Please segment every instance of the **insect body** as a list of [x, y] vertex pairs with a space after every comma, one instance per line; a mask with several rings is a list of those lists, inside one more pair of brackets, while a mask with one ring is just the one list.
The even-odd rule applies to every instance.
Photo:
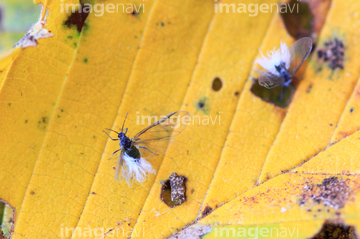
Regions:
[[292, 81], [292, 77], [289, 73], [286, 68], [286, 66], [284, 62], [281, 62], [279, 66], [275, 66], [276, 69], [280, 75], [283, 80], [283, 84], [284, 86], [288, 86], [290, 85]]
[[259, 64], [268, 71], [260, 71], [261, 73], [258, 81], [260, 85], [269, 89], [277, 86], [288, 87], [292, 83], [292, 79], [295, 74], [299, 69], [304, 61], [310, 53], [312, 48], [312, 40], [308, 37], [304, 37], [295, 42], [289, 49], [285, 43], [280, 43], [280, 49], [276, 50], [275, 51], [275, 47], [272, 51], [267, 51], [267, 57], [260, 52], [263, 58], [258, 59], [257, 62]]
[[185, 128], [184, 117], [189, 117], [189, 113], [185, 111], [176, 111], [166, 116], [139, 132], [131, 139], [126, 135], [128, 130], [127, 127], [124, 132], [125, 119], [120, 133], [110, 129], [106, 129], [118, 133], [117, 138], [113, 138], [104, 131], [113, 141], [119, 140], [120, 149], [116, 150], [112, 155], [112, 156], [116, 153], [121, 150], [117, 164], [115, 178], [117, 181], [121, 167], [123, 170], [123, 174], [128, 182], [134, 179], [142, 183], [146, 178], [147, 173], [155, 173], [155, 171], [150, 163], [145, 159], [144, 155], [148, 154], [153, 155], [161, 152], [165, 150], [167, 146], [168, 140], [180, 133]]

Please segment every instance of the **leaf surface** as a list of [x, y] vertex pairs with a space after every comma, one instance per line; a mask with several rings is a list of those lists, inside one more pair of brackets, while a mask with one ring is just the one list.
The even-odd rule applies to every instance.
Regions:
[[[239, 239], [245, 233], [264, 228], [280, 231], [285, 228], [288, 237], [295, 234], [299, 238], [311, 237], [332, 223], [350, 226], [356, 231], [360, 223], [358, 217], [360, 136], [358, 107], [359, 75], [358, 25], [360, 6], [359, 2], [337, 0], [320, 2], [304, 1], [317, 23], [310, 28], [316, 48], [302, 68], [300, 81], [295, 81], [294, 93], [287, 106], [279, 106], [276, 94], [260, 88], [261, 97], [254, 90], [261, 67], [255, 63], [259, 49], [264, 53], [283, 42], [290, 46], [296, 39], [287, 30], [281, 15], [275, 12], [264, 13], [259, 11], [255, 17], [248, 12], [225, 13], [224, 6], [237, 6], [237, 1], [225, 0], [220, 3], [204, 0], [194, 1], [136, 0], [123, 2], [123, 12], [91, 12], [87, 15], [78, 13], [81, 9], [78, 0], [67, 0], [67, 4], [74, 4], [76, 12], [63, 12], [64, 1], [54, 0], [34, 1], [43, 4], [42, 18], [48, 13], [45, 26], [55, 36], [38, 40], [38, 46], [12, 50], [0, 60], [0, 130], [4, 139], [0, 141], [0, 198], [15, 208], [15, 230], [11, 238], [111, 238], [160, 238], [192, 235], [207, 238], [219, 237], [222, 232]], [[148, 125], [147, 117], [166, 115], [177, 110], [188, 111], [191, 116], [189, 124], [164, 153], [157, 155], [143, 154], [156, 170], [156, 174], [150, 174], [143, 184], [136, 182], [129, 186], [125, 181], [115, 181], [114, 176], [118, 154], [111, 156], [119, 147], [119, 141], [113, 141], [102, 131], [107, 128], [119, 131], [127, 114], [126, 127], [130, 138]], [[185, 177], [186, 201], [182, 204], [171, 208], [162, 201], [164, 186], [172, 173]], [[323, 198], [329, 182], [337, 191], [336, 197], [331, 200]], [[336, 57], [325, 61], [322, 54], [332, 52], [330, 45], [336, 44]], [[254, 4], [274, 4], [278, 1], [242, 1], [247, 6]], [[119, 4], [117, 0], [91, 1], [93, 7], [97, 4]]]

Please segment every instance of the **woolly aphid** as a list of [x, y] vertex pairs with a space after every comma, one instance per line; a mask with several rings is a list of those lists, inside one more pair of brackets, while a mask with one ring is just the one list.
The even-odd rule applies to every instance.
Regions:
[[312, 40], [308, 37], [304, 37], [295, 42], [289, 49], [285, 43], [280, 42], [280, 48], [276, 50], [276, 48], [267, 52], [266, 57], [261, 51], [260, 53], [262, 57], [255, 61], [267, 71], [262, 71], [258, 80], [260, 85], [269, 89], [277, 86], [288, 87], [291, 83], [294, 76], [310, 53], [312, 48]]
[[127, 116], [125, 118], [120, 132], [117, 132], [111, 129], [106, 129], [118, 134], [116, 138], [112, 138], [109, 134], [104, 131], [112, 141], [119, 140], [120, 149], [116, 150], [111, 157], [119, 151], [121, 150], [117, 163], [115, 175], [115, 180], [119, 180], [119, 172], [122, 167], [122, 175], [130, 186], [134, 180], [142, 184], [146, 179], [148, 174], [155, 174], [155, 170], [150, 163], [142, 156], [147, 154], [150, 156], [163, 152], [167, 146], [168, 140], [182, 132], [186, 125], [183, 119], [185, 117], [189, 117], [189, 113], [185, 111], [176, 111], [162, 118], [139, 132], [131, 139], [126, 135], [128, 130], [127, 127], [124, 132], [124, 126]]

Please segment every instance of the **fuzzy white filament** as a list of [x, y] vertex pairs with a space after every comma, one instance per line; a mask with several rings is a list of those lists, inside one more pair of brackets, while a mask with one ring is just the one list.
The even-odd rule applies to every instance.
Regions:
[[270, 72], [274, 75], [279, 75], [279, 73], [276, 69], [275, 66], [279, 66], [281, 62], [285, 63], [286, 70], [290, 68], [290, 64], [291, 56], [289, 49], [286, 44], [287, 43], [280, 43], [280, 47], [277, 51], [275, 46], [273, 50], [267, 51], [267, 57], [260, 51], [261, 56], [262, 54], [262, 58], [257, 59], [256, 62], [262, 66], [265, 69]]
[[123, 158], [124, 160], [123, 171], [122, 169], [123, 174], [129, 185], [131, 185], [133, 180], [135, 180], [139, 182], [139, 183], [143, 183], [146, 179], [147, 175], [147, 173], [150, 173], [155, 174], [155, 171], [151, 164], [144, 158], [140, 158], [140, 162], [136, 162], [135, 159], [125, 154], [124, 154]]

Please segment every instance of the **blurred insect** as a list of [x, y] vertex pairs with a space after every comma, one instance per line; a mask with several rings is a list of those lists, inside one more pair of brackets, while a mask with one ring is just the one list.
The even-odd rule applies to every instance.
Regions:
[[105, 129], [118, 133], [117, 138], [112, 138], [108, 133], [104, 131], [112, 141], [120, 140], [120, 148], [113, 153], [111, 157], [116, 153], [121, 150], [116, 167], [115, 179], [118, 180], [120, 168], [122, 168], [123, 175], [129, 184], [131, 181], [135, 180], [141, 183], [145, 181], [147, 173], [155, 173], [154, 167], [142, 156], [149, 153], [153, 155], [160, 153], [166, 150], [168, 144], [168, 140], [176, 136], [183, 131], [187, 124], [183, 118], [191, 115], [186, 111], [176, 111], [166, 116], [139, 132], [131, 139], [126, 135], [128, 130], [127, 127], [124, 132], [124, 126], [127, 116], [125, 118], [120, 133], [111, 129]]
[[297, 40], [289, 49], [286, 44], [281, 42], [280, 49], [276, 50], [274, 49], [267, 52], [267, 57], [261, 53], [262, 57], [256, 61], [259, 64], [268, 71], [258, 71], [261, 73], [258, 80], [260, 85], [269, 89], [278, 86], [282, 86], [280, 97], [280, 100], [282, 100], [283, 94], [283, 88], [288, 86], [292, 83], [292, 79], [310, 53], [312, 49], [312, 41], [310, 37], [305, 37]]

